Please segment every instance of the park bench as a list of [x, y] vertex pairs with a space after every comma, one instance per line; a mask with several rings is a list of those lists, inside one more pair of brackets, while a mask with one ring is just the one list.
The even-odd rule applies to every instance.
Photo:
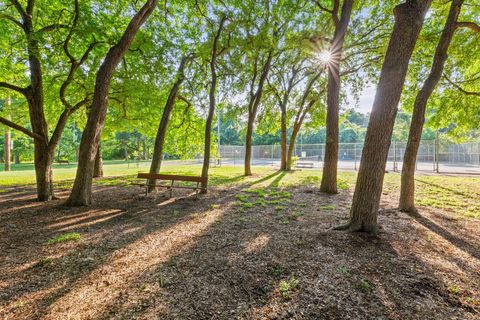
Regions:
[[56, 162], [59, 164], [69, 164], [69, 160], [66, 160], [60, 159]]
[[314, 163], [312, 162], [297, 162], [296, 164], [296, 168], [312, 168], [314, 167]]
[[[142, 173], [138, 173], [137, 179], [146, 179], [146, 183], [132, 183], [135, 185], [144, 186], [146, 191], [144, 195], [148, 195], [149, 187], [153, 186], [161, 188], [165, 188], [170, 191], [170, 197], [172, 197], [172, 193], [173, 189], [190, 189], [195, 190], [195, 195], [197, 199], [198, 195], [198, 191], [202, 189], [201, 184], [207, 182], [207, 177], [190, 176], [178, 175], [160, 174]], [[153, 179], [163, 181], [170, 181], [170, 184], [149, 184], [149, 180]], [[190, 182], [197, 183], [194, 185], [175, 185], [175, 181], [186, 182]]]

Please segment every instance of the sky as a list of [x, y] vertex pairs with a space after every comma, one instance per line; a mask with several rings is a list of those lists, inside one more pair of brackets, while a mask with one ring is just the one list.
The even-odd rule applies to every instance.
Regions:
[[358, 105], [356, 105], [356, 100], [352, 97], [347, 97], [347, 102], [349, 106], [353, 107], [358, 111], [362, 113], [368, 113], [371, 111], [375, 95], [376, 88], [375, 85], [370, 85], [366, 87], [365, 87], [359, 97]]
[[371, 111], [375, 95], [376, 90], [375, 86], [372, 85], [365, 88], [359, 98], [359, 111], [363, 113], [368, 113]]

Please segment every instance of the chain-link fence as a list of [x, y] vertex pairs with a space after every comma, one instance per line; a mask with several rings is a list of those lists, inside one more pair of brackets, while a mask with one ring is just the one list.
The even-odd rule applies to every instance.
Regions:
[[[459, 173], [480, 174], [480, 142], [459, 144], [450, 144], [442, 143], [437, 140], [425, 140], [421, 142], [417, 158], [417, 170], [424, 171], [450, 173]], [[311, 164], [314, 168], [318, 168], [322, 167], [325, 149], [325, 144], [300, 144], [295, 144], [294, 156], [298, 157], [298, 163]], [[360, 162], [363, 145], [362, 143], [339, 143], [339, 160], [338, 165], [339, 169], [352, 170], [357, 170]], [[281, 154], [281, 149], [280, 145], [258, 145], [252, 147], [252, 165], [268, 165], [279, 166]], [[219, 152], [222, 164], [237, 165], [243, 165], [245, 154], [245, 146], [220, 145]], [[400, 171], [402, 166], [403, 156], [405, 151], [406, 143], [402, 142], [393, 141], [390, 147], [387, 164], [387, 170]]]

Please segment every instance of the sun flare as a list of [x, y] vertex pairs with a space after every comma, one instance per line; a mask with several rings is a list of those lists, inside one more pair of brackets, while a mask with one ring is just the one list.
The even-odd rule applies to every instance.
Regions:
[[332, 55], [330, 51], [326, 50], [319, 52], [316, 57], [319, 62], [320, 63], [324, 65], [325, 65], [329, 64], [332, 60]]

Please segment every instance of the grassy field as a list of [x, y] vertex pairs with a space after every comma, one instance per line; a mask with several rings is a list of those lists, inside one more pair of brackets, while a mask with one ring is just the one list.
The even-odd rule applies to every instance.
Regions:
[[[480, 178], [474, 177], [428, 176], [417, 176], [416, 182], [417, 192], [417, 204], [451, 211], [460, 216], [466, 216], [480, 218]], [[224, 166], [211, 168], [210, 185], [216, 186], [221, 185], [229, 185], [241, 183], [251, 183], [259, 187], [289, 187], [301, 185], [312, 185], [319, 186], [321, 179], [321, 170], [308, 170], [296, 171], [291, 173], [277, 172], [275, 167], [253, 167], [254, 177], [247, 178], [243, 177], [243, 166]], [[125, 185], [135, 180], [138, 172], [148, 172], [149, 162], [127, 163], [123, 161], [109, 161], [104, 164], [105, 178], [94, 181], [98, 185]], [[29, 164], [22, 164], [10, 172], [0, 172], [0, 192], [3, 187], [35, 184], [33, 165]], [[75, 174], [76, 164], [55, 165], [54, 170], [55, 185], [59, 188], [67, 188], [71, 187]], [[170, 163], [162, 168], [162, 173], [196, 175], [201, 175], [201, 165], [172, 164]], [[385, 175], [384, 194], [397, 194], [400, 186], [400, 175], [395, 173]], [[356, 172], [339, 172], [338, 189], [353, 189], [356, 177]]]

